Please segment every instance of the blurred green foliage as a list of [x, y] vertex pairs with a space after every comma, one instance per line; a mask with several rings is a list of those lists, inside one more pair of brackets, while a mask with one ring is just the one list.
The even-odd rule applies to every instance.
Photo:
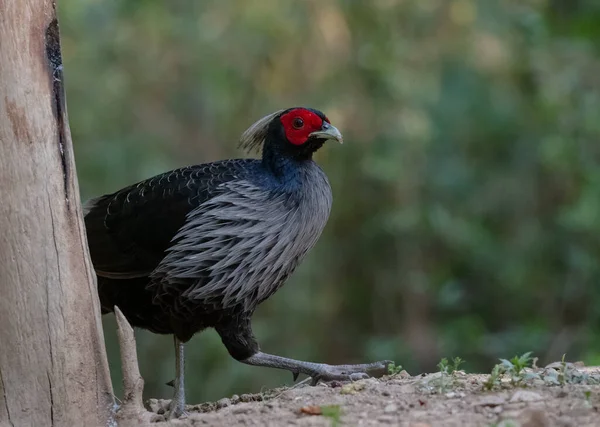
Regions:
[[[325, 147], [316, 157], [330, 177], [334, 193], [333, 213], [322, 239], [286, 286], [258, 309], [253, 326], [264, 350], [291, 357], [338, 363], [394, 359], [412, 373], [433, 369], [442, 356], [462, 356], [467, 370], [488, 371], [499, 357], [533, 351], [543, 362], [560, 359], [560, 355], [600, 364], [600, 3], [595, 0], [428, 0], [318, 1], [59, 0], [70, 120], [83, 199], [113, 191], [136, 181], [179, 166], [243, 155], [236, 151], [237, 137], [255, 120], [277, 109], [304, 104], [324, 110], [344, 135], [347, 145]], [[213, 331], [206, 331], [188, 344], [187, 377], [190, 403], [292, 382], [290, 374], [241, 365], [230, 358]], [[138, 331], [139, 353], [148, 396], [168, 397], [175, 364], [171, 338]], [[104, 322], [114, 379], [120, 375], [112, 316]]]

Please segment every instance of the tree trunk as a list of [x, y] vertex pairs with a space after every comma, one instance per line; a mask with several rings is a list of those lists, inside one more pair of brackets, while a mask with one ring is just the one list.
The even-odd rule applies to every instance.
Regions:
[[106, 426], [110, 419], [113, 400], [102, 330], [95, 278], [90, 262], [84, 230], [70, 134], [65, 105], [59, 36], [55, 5], [51, 0], [0, 0], [0, 368], [0, 426]]

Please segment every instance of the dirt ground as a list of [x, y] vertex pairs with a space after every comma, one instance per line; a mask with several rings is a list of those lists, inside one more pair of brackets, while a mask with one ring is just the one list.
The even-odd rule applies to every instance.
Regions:
[[422, 427], [435, 426], [496, 426], [500, 427], [587, 426], [600, 426], [600, 367], [591, 368], [558, 362], [545, 368], [526, 369], [517, 376], [501, 375], [491, 382], [490, 375], [469, 374], [459, 371], [448, 374], [437, 373], [410, 376], [405, 371], [378, 379], [372, 378], [351, 383], [320, 384], [314, 387], [302, 384], [291, 388], [274, 389], [261, 394], [234, 396], [213, 402], [188, 407], [188, 416], [165, 423], [163, 415], [169, 401], [151, 399], [147, 404], [157, 427], [166, 426], [372, 426], [380, 425]]

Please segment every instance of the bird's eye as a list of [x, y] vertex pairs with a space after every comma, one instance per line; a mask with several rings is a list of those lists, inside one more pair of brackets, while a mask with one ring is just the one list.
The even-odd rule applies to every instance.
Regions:
[[304, 122], [302, 118], [298, 117], [297, 117], [293, 120], [292, 125], [295, 129], [300, 129], [304, 126]]

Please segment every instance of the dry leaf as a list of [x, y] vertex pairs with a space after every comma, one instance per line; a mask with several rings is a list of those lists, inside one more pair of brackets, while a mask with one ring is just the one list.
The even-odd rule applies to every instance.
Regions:
[[311, 415], [322, 415], [322, 408], [319, 406], [305, 406], [300, 408], [300, 412], [304, 414]]

